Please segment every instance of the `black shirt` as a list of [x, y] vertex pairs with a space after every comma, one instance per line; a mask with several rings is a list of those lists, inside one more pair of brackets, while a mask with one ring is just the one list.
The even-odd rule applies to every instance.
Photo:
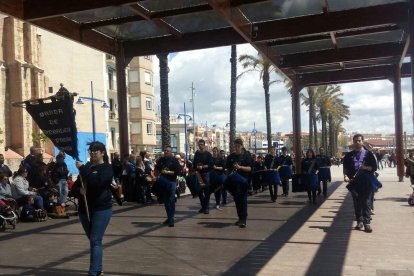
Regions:
[[326, 167], [331, 166], [331, 161], [329, 157], [325, 155], [319, 155], [321, 154], [317, 155], [316, 156], [319, 167]]
[[[239, 154], [233, 153], [227, 157], [226, 166], [229, 172], [234, 171], [233, 165], [237, 163], [242, 166], [250, 167], [252, 162], [251, 159], [251, 155], [247, 153], [243, 154]], [[238, 170], [238, 173], [242, 176], [246, 178], [248, 178], [250, 174], [250, 172], [246, 172], [241, 170]]]
[[[361, 151], [354, 150], [350, 152], [349, 152], [345, 155], [343, 165], [343, 171], [345, 176], [346, 174], [349, 178], [353, 178], [353, 177], [357, 171], [357, 169], [355, 165], [355, 160], [359, 160], [361, 152]], [[363, 165], [365, 166], [369, 166], [373, 169], [370, 171], [364, 171], [367, 173], [372, 173], [377, 170], [377, 163], [373, 153], [368, 150], [366, 150], [366, 152], [365, 156], [363, 160]]]
[[202, 173], [206, 173], [212, 170], [213, 168], [213, 159], [211, 153], [207, 151], [202, 152], [198, 150], [195, 154], [194, 157], [193, 164], [194, 170], [197, 170], [197, 166], [206, 165], [208, 165], [208, 168], [205, 168], [200, 171]]
[[318, 169], [319, 169], [319, 165], [318, 164], [317, 159], [313, 158], [305, 158], [303, 159], [302, 160], [302, 173], [308, 174], [315, 174]]
[[[276, 169], [279, 165], [280, 160], [279, 159], [277, 156], [274, 156], [270, 154], [268, 154], [265, 156], [264, 163], [264, 167], [266, 167], [268, 169]], [[272, 163], [273, 161], [273, 165]]]
[[226, 166], [224, 158], [219, 157], [215, 158], [213, 156], [213, 162], [214, 166], [218, 167], [222, 167], [224, 169], [220, 170], [215, 170], [216, 173], [220, 174], [224, 173], [224, 170]]
[[169, 180], [171, 181], [175, 181], [177, 176], [179, 175], [181, 171], [181, 167], [178, 161], [175, 157], [169, 156], [163, 156], [158, 159], [155, 169], [159, 174], [165, 169], [170, 170], [168, 171], [172, 171], [175, 173], [173, 175], [167, 174], [161, 174], [164, 176]]

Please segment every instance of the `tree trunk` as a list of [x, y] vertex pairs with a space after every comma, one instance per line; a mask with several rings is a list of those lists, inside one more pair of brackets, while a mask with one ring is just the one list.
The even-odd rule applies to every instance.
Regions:
[[308, 88], [309, 106], [309, 148], [313, 148], [314, 150], [313, 135], [314, 137], [313, 130], [313, 120], [314, 104], [313, 102], [314, 100], [312, 88]]
[[318, 133], [316, 117], [316, 109], [314, 106], [313, 112], [313, 116], [312, 114], [313, 120], [312, 118], [313, 125], [314, 141], [315, 147], [315, 151], [317, 151], [319, 150], [318, 137]]
[[234, 152], [234, 142], [236, 134], [236, 92], [237, 92], [236, 88], [237, 76], [237, 49], [236, 45], [232, 45], [231, 48], [231, 60], [230, 58], [231, 66], [231, 87], [230, 108], [230, 133], [229, 137], [230, 143], [230, 152]]
[[326, 112], [323, 110], [321, 110], [321, 114], [322, 134], [322, 146], [325, 150], [325, 151], [329, 150], [327, 148], [327, 133], [326, 116]]
[[160, 54], [156, 54], [159, 60], [160, 74], [160, 91], [161, 113], [161, 143], [162, 149], [163, 151], [166, 145], [170, 146], [171, 142], [170, 137], [170, 121], [169, 102], [168, 79], [168, 75], [169, 71], [168, 64], [168, 53], [164, 53]]
[[263, 86], [265, 94], [265, 103], [266, 115], [267, 135], [268, 151], [270, 151], [270, 147], [272, 146], [272, 137], [271, 126], [270, 107], [270, 103], [269, 86], [270, 78], [268, 69], [264, 69], [263, 76]]
[[328, 117], [329, 125], [329, 146], [330, 156], [333, 156], [335, 153], [336, 152], [334, 146], [334, 134], [335, 136], [334, 125], [333, 118], [331, 114], [330, 113]]

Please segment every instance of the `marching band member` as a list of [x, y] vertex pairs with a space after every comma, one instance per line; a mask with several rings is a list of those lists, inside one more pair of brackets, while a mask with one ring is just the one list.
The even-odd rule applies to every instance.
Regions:
[[199, 183], [202, 187], [199, 193], [199, 197], [201, 206], [199, 213], [209, 214], [210, 189], [210, 173], [213, 168], [213, 161], [212, 156], [210, 152], [206, 151], [205, 146], [205, 141], [201, 138], [198, 142], [199, 149], [195, 153], [193, 162], [193, 166], [198, 178]]
[[317, 161], [319, 168], [318, 175], [319, 179], [318, 192], [318, 196], [321, 193], [320, 182], [322, 182], [322, 189], [324, 197], [326, 198], [327, 194], [327, 183], [331, 181], [331, 173], [330, 169], [331, 165], [331, 161], [329, 157], [325, 155], [325, 151], [323, 147], [319, 147], [319, 153], [320, 154], [316, 155]]
[[292, 164], [293, 166], [292, 158], [288, 155], [287, 154], [287, 149], [286, 147], [282, 147], [281, 152], [282, 150], [282, 153], [279, 157], [278, 163], [279, 163], [281, 167], [280, 166], [279, 173], [281, 178], [283, 193], [282, 195], [287, 196], [289, 192], [289, 178], [291, 178], [292, 174]]
[[220, 205], [222, 194], [222, 188], [224, 180], [225, 161], [224, 156], [220, 155], [217, 147], [214, 147], [212, 151], [213, 151], [213, 166], [214, 172], [213, 170], [211, 174], [215, 176], [214, 177], [210, 177], [211, 185], [212, 188], [210, 192], [214, 192], [214, 194], [216, 202], [216, 209], [217, 209], [221, 210]]
[[156, 173], [160, 177], [157, 181], [167, 181], [167, 188], [163, 191], [162, 195], [167, 217], [163, 224], [168, 224], [169, 227], [174, 227], [175, 204], [176, 184], [176, 177], [181, 173], [181, 167], [179, 163], [172, 153], [172, 150], [170, 146], [165, 146], [164, 151], [164, 156], [160, 157], [156, 163], [155, 169]]
[[311, 149], [307, 149], [305, 157], [302, 161], [302, 172], [309, 200], [316, 204], [316, 192], [319, 186], [318, 179], [318, 177], [316, 173], [319, 169], [316, 157], [314, 151]]
[[[269, 153], [265, 156], [264, 163], [265, 169], [270, 170], [276, 170], [279, 166], [279, 161], [276, 155], [275, 147], [273, 146], [271, 147], [270, 148]], [[278, 182], [273, 179], [267, 179], [266, 181], [270, 183], [265, 183], [269, 185], [269, 191], [271, 199], [275, 203], [277, 198], [278, 192], [278, 185], [281, 185], [280, 181]]]
[[[229, 155], [226, 162], [226, 167], [229, 171], [233, 171], [233, 175], [229, 175], [226, 181], [233, 185], [237, 186], [233, 191], [233, 195], [236, 206], [237, 211], [238, 219], [235, 224], [242, 228], [246, 228], [247, 214], [247, 206], [248, 184], [247, 182], [251, 171], [251, 158], [250, 154], [245, 153], [245, 154], [242, 153], [243, 141], [239, 138], [234, 141], [234, 152]], [[238, 177], [238, 182], [233, 180]]]

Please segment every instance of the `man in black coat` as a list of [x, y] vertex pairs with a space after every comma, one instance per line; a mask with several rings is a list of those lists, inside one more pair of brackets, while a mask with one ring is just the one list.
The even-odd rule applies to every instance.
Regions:
[[344, 158], [344, 164], [343, 169], [344, 177], [344, 181], [350, 183], [346, 186], [350, 191], [352, 195], [354, 204], [355, 216], [357, 223], [355, 229], [360, 230], [364, 229], [368, 233], [372, 232], [372, 228], [370, 224], [371, 220], [371, 210], [370, 206], [372, 194], [374, 191], [372, 181], [374, 173], [377, 169], [377, 163], [373, 153], [366, 149], [363, 145], [364, 136], [360, 134], [353, 135], [353, 145], [354, 149], [346, 154]]

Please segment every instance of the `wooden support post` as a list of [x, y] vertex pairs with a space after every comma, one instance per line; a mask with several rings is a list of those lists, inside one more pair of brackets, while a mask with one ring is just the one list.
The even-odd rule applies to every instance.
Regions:
[[401, 71], [399, 67], [400, 66], [396, 66], [393, 79], [394, 87], [394, 102], [395, 124], [395, 136], [396, 146], [395, 150], [397, 165], [397, 174], [399, 182], [403, 182], [404, 174], [404, 160], [403, 135], [402, 112], [401, 82]]
[[128, 120], [127, 92], [126, 81], [126, 75], [125, 70], [126, 66], [125, 62], [125, 58], [123, 50], [123, 45], [119, 42], [116, 60], [117, 87], [118, 112], [119, 131], [120, 149], [120, 153], [121, 157], [129, 153], [129, 143]]
[[292, 105], [293, 133], [293, 143], [295, 158], [295, 172], [300, 174], [301, 170], [302, 149], [301, 142], [301, 125], [300, 102], [300, 95], [299, 93], [301, 89], [297, 83], [293, 82], [292, 87]]

